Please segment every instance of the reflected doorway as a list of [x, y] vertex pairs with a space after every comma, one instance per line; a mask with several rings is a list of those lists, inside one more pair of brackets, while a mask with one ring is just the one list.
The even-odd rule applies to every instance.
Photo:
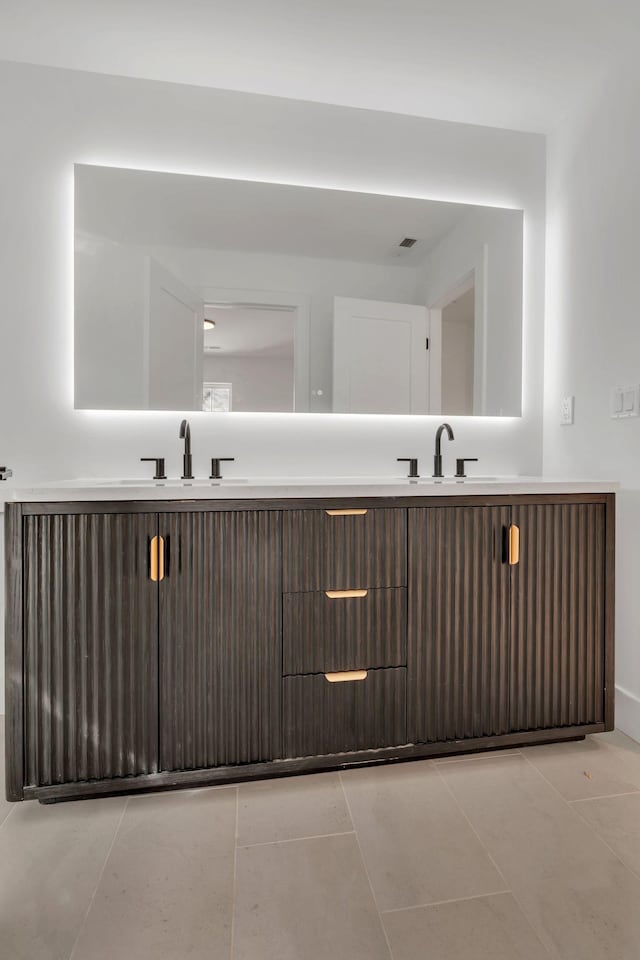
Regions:
[[295, 339], [297, 312], [295, 307], [240, 303], [206, 303], [204, 311], [203, 410], [210, 412], [293, 412], [295, 408]]

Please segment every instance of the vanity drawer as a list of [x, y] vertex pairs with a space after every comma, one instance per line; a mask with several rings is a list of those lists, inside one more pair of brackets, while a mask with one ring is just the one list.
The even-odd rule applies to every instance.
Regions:
[[338, 506], [330, 509], [297, 510], [285, 511], [283, 515], [283, 589], [285, 593], [321, 590], [336, 590], [406, 586], [406, 561], [407, 511], [402, 508], [349, 509]]
[[283, 674], [308, 674], [406, 665], [407, 592], [405, 588], [379, 588], [371, 590], [326, 591], [285, 594], [283, 598]]
[[[325, 674], [285, 677], [283, 681], [284, 757], [310, 756], [379, 748], [406, 743], [406, 669], [401, 667], [379, 670], [361, 671], [365, 678], [331, 682]], [[335, 679], [338, 675], [327, 674]]]

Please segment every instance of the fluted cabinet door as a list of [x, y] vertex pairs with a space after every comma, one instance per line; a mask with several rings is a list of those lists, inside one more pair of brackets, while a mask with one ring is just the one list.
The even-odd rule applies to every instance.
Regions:
[[246, 511], [181, 513], [160, 515], [160, 530], [167, 543], [167, 573], [160, 587], [160, 722], [161, 764], [163, 770], [186, 770], [275, 759], [281, 752], [281, 515], [277, 511]]
[[508, 730], [509, 569], [504, 554], [505, 533], [510, 521], [510, 507], [427, 507], [408, 510], [409, 569], [408, 574], [408, 737], [415, 742], [442, 741], [496, 735]]
[[601, 503], [566, 503], [513, 506], [513, 523], [520, 528], [520, 560], [512, 569], [512, 642], [510, 680], [510, 727], [513, 731], [550, 728], [602, 722], [604, 718], [605, 600], [605, 505]]
[[157, 711], [158, 665], [157, 652], [158, 586], [149, 579], [149, 543], [157, 529], [157, 514], [74, 514], [24, 517], [25, 784], [37, 786], [131, 776], [158, 771], [158, 726]]

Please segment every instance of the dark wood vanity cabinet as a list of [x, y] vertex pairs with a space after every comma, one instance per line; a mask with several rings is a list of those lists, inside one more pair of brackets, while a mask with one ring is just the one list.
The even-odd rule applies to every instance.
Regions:
[[405, 508], [358, 507], [293, 510], [283, 512], [283, 756], [287, 758], [349, 753], [360, 750], [378, 749], [406, 742], [406, 706], [407, 514]]
[[510, 575], [505, 539], [511, 521], [510, 506], [472, 506], [410, 509], [408, 519], [409, 538], [408, 717], [409, 740], [419, 742], [434, 742], [477, 738], [507, 733], [509, 729]]
[[409, 509], [408, 739], [420, 742], [461, 741], [527, 732], [613, 723], [613, 502], [553, 502], [549, 502]]
[[281, 525], [279, 512], [245, 511], [159, 514], [159, 528], [165, 544], [165, 578], [159, 583], [160, 769], [169, 771], [194, 769], [271, 760], [280, 757], [281, 669]]
[[607, 658], [613, 658], [613, 538], [606, 503], [576, 503], [516, 504], [512, 510], [512, 521], [520, 530], [520, 562], [512, 567], [510, 620], [511, 630], [509, 681], [509, 729], [514, 730], [537, 730], [607, 722], [610, 726], [613, 720], [612, 677]]
[[335, 501], [224, 501], [88, 504], [8, 504], [5, 517], [7, 556], [7, 792], [10, 799], [34, 797], [44, 800], [262, 777], [392, 759], [422, 757], [580, 736], [613, 727], [614, 495], [422, 497]]
[[[7, 682], [9, 713], [7, 738], [12, 757], [9, 793], [90, 782], [113, 783], [120, 779], [276, 759], [281, 750], [281, 525], [279, 512], [257, 511], [102, 514], [98, 512], [23, 515], [19, 532], [9, 520], [9, 533], [21, 543], [20, 596], [13, 594], [14, 630], [22, 620], [23, 665], [19, 683], [14, 670]], [[8, 582], [16, 585], [16, 555], [9, 561]], [[9, 633], [9, 654], [12, 640], [18, 655], [17, 637]]]
[[24, 783], [32, 787], [151, 774], [158, 771], [158, 586], [149, 579], [149, 544], [158, 531], [156, 514], [93, 514], [27, 516], [23, 518], [24, 704]]

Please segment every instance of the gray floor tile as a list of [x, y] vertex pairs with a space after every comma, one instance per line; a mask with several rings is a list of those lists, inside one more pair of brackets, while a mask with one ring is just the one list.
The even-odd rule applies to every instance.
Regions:
[[505, 890], [504, 883], [448, 791], [438, 772], [438, 768], [467, 767], [464, 763], [435, 765], [429, 761], [349, 771], [341, 776], [365, 861], [379, 907], [386, 910]]
[[513, 892], [543, 941], [565, 960], [637, 960], [640, 950], [640, 882], [524, 758], [506, 757], [487, 762], [447, 765], [439, 769], [500, 868]]
[[640, 793], [623, 796], [581, 801], [572, 804], [574, 809], [608, 844], [630, 869], [640, 875]]
[[130, 801], [73, 956], [73, 960], [175, 960], [188, 957], [192, 960], [228, 960], [230, 952], [236, 812], [236, 790], [207, 790], [135, 798]]
[[624, 793], [640, 789], [640, 755], [628, 754], [623, 750], [613, 748], [606, 743], [587, 737], [584, 741], [552, 744], [523, 749], [523, 754], [567, 800], [573, 800]]
[[42, 806], [32, 801], [18, 804], [0, 830], [0, 955], [3, 960], [67, 960], [89, 905], [126, 803], [126, 799], [115, 798]]
[[350, 834], [239, 848], [237, 856], [237, 894], [235, 915], [233, 960], [389, 960], [388, 948], [366, 875], [355, 836]]
[[384, 914], [383, 919], [392, 950], [394, 960], [419, 960], [425, 958], [436, 960], [549, 960], [550, 955], [535, 933], [511, 894], [500, 894]]
[[278, 841], [347, 832], [353, 829], [338, 773], [324, 773], [311, 776], [297, 777], [243, 784], [239, 786], [238, 841], [240, 845]]
[[587, 738], [596, 741], [594, 742], [606, 743], [613, 747], [633, 754], [640, 755], [640, 744], [629, 736], [618, 730], [597, 734], [591, 735]]

